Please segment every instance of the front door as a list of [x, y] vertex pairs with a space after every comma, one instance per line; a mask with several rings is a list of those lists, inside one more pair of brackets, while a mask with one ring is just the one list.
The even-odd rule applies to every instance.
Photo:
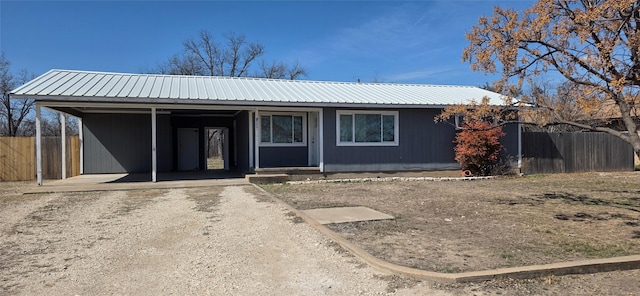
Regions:
[[308, 166], [318, 166], [319, 161], [318, 160], [319, 149], [318, 132], [318, 112], [309, 112], [309, 122], [308, 127], [309, 125], [308, 141], [309, 155]]
[[197, 128], [179, 128], [177, 131], [178, 153], [178, 171], [185, 171], [198, 170], [199, 168], [198, 161], [199, 157], [198, 130]]

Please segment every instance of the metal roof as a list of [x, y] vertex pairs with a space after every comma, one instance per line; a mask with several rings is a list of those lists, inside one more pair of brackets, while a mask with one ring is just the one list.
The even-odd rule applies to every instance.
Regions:
[[51, 70], [11, 92], [12, 97], [29, 97], [38, 100], [122, 102], [205, 104], [276, 105], [321, 106], [336, 106], [353, 105], [410, 107], [415, 106], [440, 106], [469, 103], [472, 99], [479, 100], [486, 96], [495, 104], [502, 104], [501, 95], [477, 87], [436, 85], [377, 83], [326, 82], [298, 80], [282, 80], [255, 78], [242, 78], [207, 76], [192, 76], [113, 73], [65, 70]]

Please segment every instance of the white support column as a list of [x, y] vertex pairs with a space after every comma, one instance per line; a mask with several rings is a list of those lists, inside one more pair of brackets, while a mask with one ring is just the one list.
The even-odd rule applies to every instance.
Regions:
[[156, 145], [157, 143], [156, 138], [156, 108], [152, 106], [151, 111], [151, 117], [152, 123], [151, 121], [152, 129], [152, 182], [156, 182], [157, 180], [157, 157], [156, 150], [157, 152]]
[[84, 155], [83, 150], [84, 152], [83, 135], [83, 123], [82, 118], [79, 117], [77, 118], [78, 122], [79, 142], [79, 163], [80, 175], [84, 175]]
[[320, 109], [318, 113], [318, 135], [319, 155], [318, 164], [320, 171], [320, 172], [324, 172], [324, 161], [323, 157], [324, 153], [324, 132], [323, 127], [324, 129], [323, 116], [323, 109]]
[[256, 170], [260, 168], [260, 156], [259, 158], [260, 152], [260, 119], [259, 112], [256, 108], [256, 110], [254, 114], [254, 134], [255, 152], [254, 166]]
[[62, 179], [66, 179], [66, 117], [64, 113], [60, 113], [61, 129], [61, 177]]
[[41, 143], [41, 108], [39, 104], [36, 104], [36, 140], [35, 138], [36, 144], [36, 162], [37, 184], [42, 186], [42, 153], [41, 148], [42, 150]]
[[254, 133], [254, 129], [253, 125], [255, 121], [253, 112], [248, 112], [249, 114], [248, 119], [249, 139], [249, 147], [248, 151], [249, 155], [249, 169], [254, 168], [254, 155], [255, 157], [254, 150]]

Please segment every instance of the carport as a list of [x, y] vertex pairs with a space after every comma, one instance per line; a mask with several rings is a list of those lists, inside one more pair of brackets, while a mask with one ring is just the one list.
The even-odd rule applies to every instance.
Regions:
[[[80, 174], [129, 173], [150, 173], [152, 182], [158, 181], [158, 172], [201, 171], [206, 170], [206, 159], [203, 148], [206, 129], [214, 128], [224, 133], [226, 139], [224, 168], [245, 173], [252, 172], [261, 167], [260, 150], [267, 155], [263, 163], [277, 166], [304, 167], [321, 167], [321, 141], [318, 137], [322, 108], [292, 106], [277, 100], [269, 102], [265, 95], [278, 96], [262, 88], [264, 79], [235, 79], [227, 77], [202, 77], [109, 73], [61, 70], [51, 70], [10, 93], [13, 98], [33, 98], [36, 102], [36, 166], [38, 184], [42, 185], [42, 157], [40, 120], [42, 107], [79, 118], [80, 158]], [[279, 145], [257, 149], [257, 143], [261, 143], [260, 119], [266, 115], [280, 118], [303, 119], [305, 142], [299, 143], [295, 149], [304, 153], [279, 153], [286, 148]], [[315, 124], [309, 124], [308, 120], [316, 120]], [[307, 135], [311, 138], [307, 145]]]

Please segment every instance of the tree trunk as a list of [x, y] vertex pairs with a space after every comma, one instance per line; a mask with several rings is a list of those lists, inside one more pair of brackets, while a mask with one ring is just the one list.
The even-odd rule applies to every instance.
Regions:
[[615, 99], [618, 106], [620, 110], [622, 119], [628, 133], [627, 138], [633, 149], [636, 156], [640, 157], [640, 136], [638, 135], [637, 126], [635, 119], [631, 115], [631, 108], [628, 103], [624, 100], [624, 96], [620, 94], [616, 94]]

